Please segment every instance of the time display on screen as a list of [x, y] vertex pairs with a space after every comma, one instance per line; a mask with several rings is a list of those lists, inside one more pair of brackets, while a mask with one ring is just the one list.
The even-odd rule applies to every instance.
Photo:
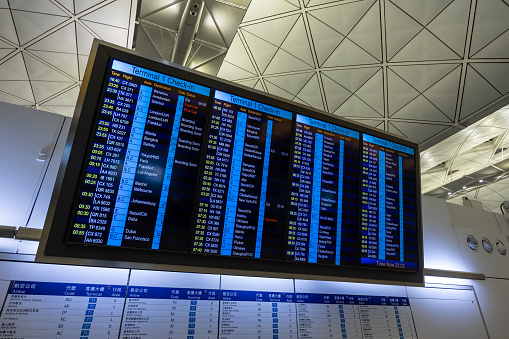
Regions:
[[364, 134], [362, 152], [362, 183], [361, 238], [361, 265], [374, 266], [384, 268], [417, 269], [417, 208], [415, 196], [416, 187], [415, 180], [415, 161], [414, 149], [388, 140]]
[[199, 85], [148, 70], [114, 59], [108, 76], [91, 146], [87, 158], [86, 171], [83, 179], [69, 241], [76, 242], [139, 248], [186, 251], [193, 208], [195, 187], [198, 174], [210, 89]]
[[288, 137], [291, 133], [292, 113], [284, 110], [220, 91], [215, 91], [211, 115], [210, 128], [205, 154], [204, 168], [200, 191], [198, 211], [191, 252], [198, 253], [270, 259], [281, 259], [284, 241], [283, 237], [285, 228], [287, 182], [291, 141]]
[[60, 190], [52, 202], [47, 224], [51, 226], [44, 255], [145, 262], [216, 269], [255, 270], [261, 272], [341, 276], [369, 278], [374, 270], [376, 279], [422, 282], [422, 231], [420, 200], [418, 144], [377, 130], [180, 67], [146, 59], [131, 52], [97, 42], [91, 70], [80, 97], [75, 123], [68, 142], [72, 146], [58, 179]]
[[358, 217], [358, 195], [359, 132], [333, 124], [297, 114], [291, 181], [291, 194], [287, 249], [287, 260], [299, 262], [318, 263], [338, 265], [357, 265]]

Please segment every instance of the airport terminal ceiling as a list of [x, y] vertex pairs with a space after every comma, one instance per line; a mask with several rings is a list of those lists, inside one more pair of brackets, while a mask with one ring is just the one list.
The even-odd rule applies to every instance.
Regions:
[[[203, 8], [186, 63], [189, 67], [335, 114], [422, 142], [423, 192], [441, 189], [449, 190], [457, 201], [463, 193], [480, 200], [493, 209], [509, 197], [504, 196], [504, 168], [495, 166], [504, 159], [507, 131], [504, 106], [509, 103], [509, 53], [506, 47], [509, 43], [509, 1], [501, 0], [372, 0], [350, 1], [304, 0], [196, 0]], [[187, 1], [165, 0], [139, 2], [135, 0], [99, 1], [46, 0], [42, 1], [0, 0], [0, 101], [72, 116], [92, 40], [97, 38], [158, 57], [170, 60], [178, 35], [179, 20], [186, 8]], [[491, 178], [488, 187], [479, 183], [480, 177], [468, 176], [488, 166], [495, 167], [500, 173]], [[459, 180], [478, 182], [462, 192], [464, 183], [457, 188], [447, 186]], [[497, 110], [496, 115], [479, 121]]]

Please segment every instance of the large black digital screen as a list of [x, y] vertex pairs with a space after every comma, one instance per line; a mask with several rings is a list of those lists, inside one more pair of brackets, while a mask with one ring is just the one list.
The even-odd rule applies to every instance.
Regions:
[[242, 97], [216, 90], [210, 120], [210, 129], [205, 152], [204, 169], [201, 184], [198, 211], [192, 245], [192, 252], [197, 253], [269, 259], [281, 259], [284, 241], [288, 171], [291, 141], [288, 137], [291, 133], [293, 113]]
[[225, 269], [265, 272], [292, 277], [316, 275], [413, 282], [423, 282], [422, 229], [420, 205], [419, 148], [417, 143], [319, 111], [171, 64], [144, 58], [136, 53], [109, 44], [96, 42], [93, 47], [52, 200], [37, 260], [59, 262], [55, 257], [67, 257], [109, 260], [113, 262], [142, 262], [173, 265], [171, 269], [200, 267], [221, 272]]
[[418, 240], [417, 225], [417, 202], [415, 196], [416, 186], [414, 149], [388, 140], [364, 133], [362, 152], [362, 174], [361, 265], [387, 269], [395, 269], [417, 270], [418, 266], [418, 257], [417, 244]]
[[77, 206], [69, 242], [85, 243], [178, 251], [186, 251], [194, 202], [194, 194], [203, 141], [204, 128], [210, 88], [172, 77], [117, 60], [113, 60], [107, 74], [92, 140], [86, 155], [87, 162], [81, 187], [78, 191]]
[[334, 124], [297, 114], [291, 178], [291, 193], [287, 248], [287, 260], [298, 262], [319, 263], [337, 265], [357, 265], [358, 222], [359, 180], [358, 170], [359, 156], [359, 132]]

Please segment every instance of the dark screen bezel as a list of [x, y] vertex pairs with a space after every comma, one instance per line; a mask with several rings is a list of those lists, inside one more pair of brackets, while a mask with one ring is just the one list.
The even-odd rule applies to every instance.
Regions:
[[[38, 256], [37, 261], [48, 261], [48, 257], [62, 257], [101, 260], [119, 263], [112, 266], [126, 267], [126, 262], [139, 262], [151, 264], [162, 264], [253, 271], [258, 275], [262, 272], [338, 277], [401, 282], [402, 283], [423, 283], [423, 273], [422, 216], [421, 210], [419, 144], [403, 138], [320, 111], [283, 99], [163, 61], [145, 58], [135, 52], [102, 42], [95, 41], [91, 53], [69, 134], [46, 221], [47, 237], [42, 256]], [[362, 152], [362, 134], [366, 133], [411, 147], [415, 152], [415, 167], [417, 214], [418, 269], [414, 271], [391, 270], [360, 266], [360, 254], [357, 267], [348, 267], [318, 264], [285, 262], [286, 242], [282, 251], [282, 261], [204, 255], [104, 246], [94, 246], [67, 242], [68, 225], [73, 209], [73, 202], [84, 161], [83, 157], [88, 146], [92, 127], [96, 117], [98, 102], [101, 97], [105, 73], [112, 58], [134, 64], [211, 88], [211, 99], [215, 89], [245, 97], [293, 112], [292, 133], [295, 129], [295, 115], [299, 114], [345, 127], [360, 132], [360, 143], [359, 152]], [[285, 236], [289, 229], [285, 229]]]

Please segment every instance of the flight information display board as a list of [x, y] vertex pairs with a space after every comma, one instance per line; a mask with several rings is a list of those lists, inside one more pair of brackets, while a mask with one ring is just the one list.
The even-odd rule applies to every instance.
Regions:
[[279, 274], [332, 276], [423, 283], [422, 227], [420, 201], [419, 147], [417, 143], [344, 119], [168, 63], [144, 58], [137, 53], [97, 41], [92, 48], [90, 65], [86, 73], [46, 223], [37, 260], [55, 262], [59, 256], [123, 262], [142, 262], [173, 265], [171, 269], [188, 270], [192, 267], [206, 267], [216, 273], [223, 273], [225, 269], [255, 271], [268, 275]]
[[391, 141], [370, 135], [364, 133], [363, 138], [362, 180], [361, 265], [389, 268], [416, 270], [418, 265], [417, 238], [417, 207], [415, 195], [416, 187], [414, 149]]
[[113, 59], [104, 88], [98, 118], [94, 127], [94, 135], [86, 155], [87, 165], [83, 178], [71, 233], [69, 237], [70, 242], [87, 243], [129, 247], [186, 251], [194, 202], [195, 185], [198, 173], [208, 101], [209, 88]]
[[292, 113], [281, 109], [221, 91], [215, 91], [211, 115], [210, 128], [206, 149], [203, 176], [201, 184], [199, 204], [192, 248], [192, 253], [197, 253], [269, 259], [281, 259], [283, 249], [286, 211], [287, 182], [291, 141], [287, 136], [291, 134], [292, 122]]
[[359, 132], [334, 124], [297, 114], [296, 124], [292, 174], [290, 211], [286, 258], [291, 261], [340, 265], [357, 265], [358, 219], [358, 186]]

